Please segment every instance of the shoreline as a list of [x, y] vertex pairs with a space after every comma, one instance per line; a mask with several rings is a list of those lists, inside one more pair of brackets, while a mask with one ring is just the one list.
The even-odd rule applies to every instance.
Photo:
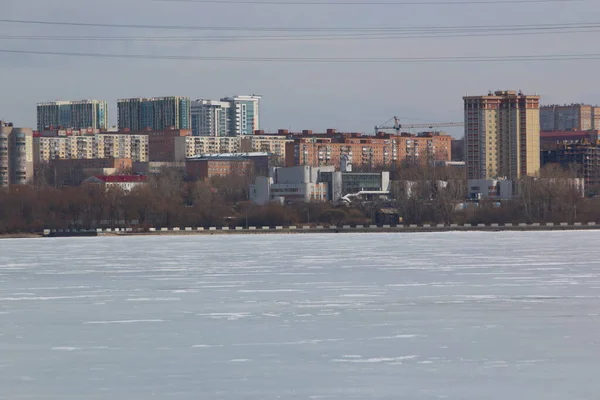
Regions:
[[103, 229], [85, 233], [75, 231], [53, 231], [47, 230], [37, 233], [26, 233], [0, 234], [0, 239], [16, 239], [58, 237], [68, 238], [73, 237], [95, 237], [158, 236], [246, 235], [269, 234], [276, 234], [355, 233], [423, 233], [446, 232], [477, 232], [562, 231], [585, 230], [600, 230], [600, 224], [592, 223], [585, 224], [581, 223], [563, 223], [559, 224], [512, 224], [501, 225], [497, 224], [485, 225], [446, 225], [400, 226], [396, 227], [386, 226], [360, 226], [352, 227], [348, 226], [338, 227], [319, 226], [275, 227], [238, 227], [234, 229], [213, 227], [209, 228], [154, 228], [149, 231], [135, 231], [131, 228]]

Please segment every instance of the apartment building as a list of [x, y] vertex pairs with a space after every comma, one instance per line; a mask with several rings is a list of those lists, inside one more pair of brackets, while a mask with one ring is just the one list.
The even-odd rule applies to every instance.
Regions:
[[568, 105], [548, 105], [540, 107], [540, 127], [541, 131], [569, 131], [574, 130], [579, 131], [596, 130], [600, 130], [600, 107], [584, 104], [572, 104]]
[[40, 131], [50, 127], [59, 127], [79, 129], [84, 129], [89, 128], [106, 130], [109, 126], [108, 103], [104, 101], [89, 99], [88, 100], [72, 101], [57, 101], [41, 103], [37, 103], [37, 129]]
[[355, 167], [368, 168], [387, 166], [392, 167], [404, 164], [433, 164], [439, 161], [451, 161], [451, 137], [445, 134], [433, 133], [424, 133], [417, 135], [404, 134], [394, 135], [379, 133], [375, 136], [368, 136], [357, 133], [341, 134], [330, 128], [326, 134], [313, 134], [307, 130], [299, 137], [294, 136], [293, 142], [286, 143], [285, 158], [286, 166], [304, 165], [319, 166], [331, 165], [339, 166], [343, 157]]
[[32, 178], [34, 165], [33, 160], [33, 130], [26, 128], [15, 128], [12, 123], [0, 122], [0, 188], [5, 188], [11, 185], [27, 184]]
[[256, 130], [260, 130], [260, 104], [261, 96], [253, 95], [239, 95], [237, 96], [221, 98], [221, 102], [225, 102], [230, 104], [228, 112], [228, 127], [230, 136], [247, 135], [252, 135]]
[[149, 135], [98, 134], [90, 135], [48, 136], [42, 136], [38, 134], [33, 137], [33, 151], [35, 163], [47, 163], [52, 160], [75, 159], [127, 158], [137, 162], [145, 162], [149, 161]]
[[183, 129], [190, 129], [191, 125], [191, 102], [188, 97], [173, 96], [169, 97], [141, 98], [118, 99], [118, 125], [119, 131], [124, 131], [137, 132], [145, 129], [149, 129], [157, 131], [170, 128]]
[[191, 127], [193, 136], [207, 136], [220, 137], [229, 136], [229, 114], [231, 106], [230, 102], [199, 99], [191, 103]]
[[241, 137], [231, 137], [227, 136], [221, 137], [197, 136], [189, 136], [184, 138], [185, 144], [185, 151], [186, 157], [194, 157], [203, 154], [234, 153], [239, 153], [241, 150]]
[[[279, 130], [277, 134], [265, 134], [263, 130], [258, 130], [252, 135], [248, 135], [240, 137], [240, 147], [242, 152], [266, 152], [272, 155], [273, 166], [282, 166], [285, 164], [286, 156], [286, 147], [288, 143], [293, 143], [294, 139], [289, 134], [288, 130]], [[311, 131], [304, 131], [305, 135]]]
[[465, 153], [468, 179], [488, 179], [505, 178], [511, 180], [516, 180], [525, 176], [537, 174], [540, 168], [540, 115], [539, 106], [540, 96], [533, 96], [514, 91], [499, 91], [483, 96], [464, 96], [465, 134]]

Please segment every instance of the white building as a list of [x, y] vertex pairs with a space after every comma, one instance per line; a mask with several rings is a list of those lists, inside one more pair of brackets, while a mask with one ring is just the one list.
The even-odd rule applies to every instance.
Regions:
[[229, 111], [232, 103], [224, 101], [203, 100], [199, 99], [191, 103], [191, 116], [192, 136], [199, 136], [221, 137], [229, 135]]
[[263, 205], [269, 202], [281, 199], [292, 202], [297, 201], [306, 202], [310, 202], [314, 201], [321, 202], [328, 200], [328, 183], [320, 181], [320, 174], [323, 172], [335, 172], [335, 166], [324, 167], [298, 166], [297, 167], [281, 168], [274, 168], [271, 177], [257, 177], [254, 185], [250, 185], [250, 199], [256, 203]]
[[361, 173], [336, 171], [334, 166], [317, 167], [305, 166], [298, 166], [294, 167], [273, 168], [270, 177], [258, 177], [255, 184], [250, 187], [250, 199], [259, 204], [263, 204], [282, 198], [286, 201], [334, 201], [356, 199], [368, 199], [388, 196], [390, 187], [389, 172], [385, 171], [380, 173]]
[[230, 103], [230, 108], [228, 113], [229, 117], [229, 136], [248, 135], [252, 135], [256, 130], [260, 130], [260, 104], [261, 96], [253, 95], [247, 96], [238, 96], [222, 98], [220, 101]]
[[497, 180], [475, 179], [468, 179], [468, 195], [470, 199], [477, 200], [509, 200], [513, 198], [516, 193], [513, 181], [509, 180]]
[[99, 176], [93, 176], [87, 179], [82, 183], [87, 184], [99, 184], [104, 186], [106, 190], [115, 189], [119, 189], [123, 191], [128, 192], [132, 190], [136, 187], [146, 185], [147, 177], [140, 175], [101, 175]]

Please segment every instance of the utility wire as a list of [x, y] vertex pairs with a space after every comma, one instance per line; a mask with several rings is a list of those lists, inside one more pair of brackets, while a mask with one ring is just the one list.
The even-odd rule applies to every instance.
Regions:
[[160, 25], [95, 23], [28, 20], [0, 19], [0, 23], [15, 24], [59, 26], [112, 28], [143, 29], [185, 30], [220, 31], [242, 31], [265, 32], [379, 32], [427, 33], [438, 32], [444, 33], [459, 31], [463, 32], [480, 31], [541, 30], [549, 30], [583, 28], [593, 28], [600, 27], [600, 22], [549, 24], [540, 24], [534, 25], [530, 24], [455, 26], [419, 26], [411, 27], [402, 26], [384, 27], [380, 26], [372, 27], [278, 27], [204, 26]]
[[428, 57], [366, 57], [362, 58], [350, 57], [333, 58], [329, 57], [241, 57], [207, 56], [167, 55], [116, 54], [100, 53], [85, 53], [42, 51], [16, 50], [0, 49], [0, 53], [15, 54], [42, 55], [84, 57], [124, 59], [179, 60], [196, 61], [219, 61], [242, 62], [279, 62], [302, 63], [439, 63], [462, 62], [510, 62], [543, 61], [586, 60], [600, 60], [600, 53], [580, 54], [529, 55], [487, 56]]
[[226, 4], [245, 5], [269, 5], [284, 6], [288, 5], [297, 6], [311, 5], [328, 6], [333, 6], [342, 5], [347, 6], [355, 5], [386, 6], [409, 5], [413, 6], [436, 5], [510, 5], [532, 3], [572, 3], [581, 2], [585, 0], [487, 0], [461, 0], [439, 1], [374, 1], [370, 2], [358, 1], [337, 1], [333, 2], [315, 1], [285, 1], [253, 0], [156, 0], [154, 1], [169, 2], [211, 4], [228, 5]]
[[44, 36], [0, 35], [0, 40], [31, 41], [67, 41], [126, 42], [147, 42], [170, 43], [219, 42], [238, 41], [249, 42], [272, 41], [327, 41], [350, 40], [385, 40], [408, 39], [447, 38], [474, 37], [511, 36], [525, 36], [538, 35], [569, 34], [600, 32], [600, 26], [596, 28], [576, 30], [561, 30], [541, 32], [531, 32], [527, 31], [487, 33], [483, 32], [448, 34], [417, 35], [413, 34], [362, 34], [318, 35], [277, 35], [259, 36], [255, 35], [235, 36], [198, 36], [194, 37], [186, 36], [178, 36], [152, 37], [148, 36], [126, 37], [108, 36], [104, 37], [98, 36]]

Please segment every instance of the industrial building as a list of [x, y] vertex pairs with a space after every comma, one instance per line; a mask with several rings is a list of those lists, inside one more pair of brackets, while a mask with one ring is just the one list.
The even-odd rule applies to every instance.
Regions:
[[33, 133], [32, 129], [14, 127], [12, 123], [0, 121], [0, 188], [5, 188], [11, 185], [19, 185], [29, 183], [33, 177], [34, 170], [33, 141]]
[[483, 96], [464, 96], [465, 130], [465, 152], [467, 167], [467, 179], [496, 179], [502, 177], [512, 180], [517, 180], [523, 177], [537, 174], [540, 167], [540, 121], [539, 106], [540, 96], [533, 96], [514, 91], [499, 91]]

